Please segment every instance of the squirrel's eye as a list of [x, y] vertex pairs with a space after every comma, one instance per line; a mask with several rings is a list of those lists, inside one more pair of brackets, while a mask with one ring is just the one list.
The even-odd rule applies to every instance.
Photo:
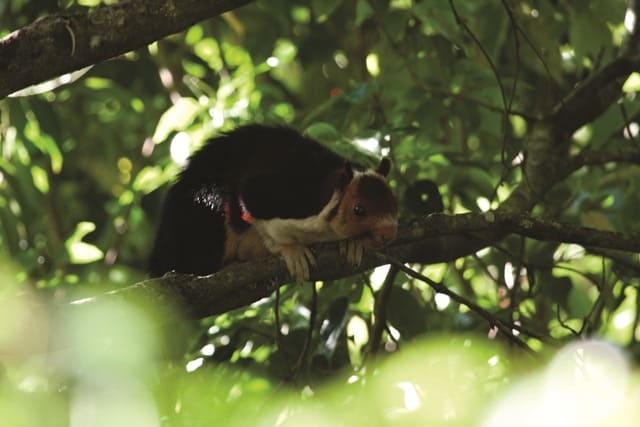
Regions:
[[366, 210], [362, 205], [358, 204], [356, 204], [353, 209], [354, 214], [357, 216], [363, 216], [366, 214]]

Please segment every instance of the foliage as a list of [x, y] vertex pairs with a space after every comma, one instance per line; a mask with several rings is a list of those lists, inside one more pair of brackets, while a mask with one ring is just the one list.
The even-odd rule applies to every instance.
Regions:
[[[68, 418], [81, 424], [91, 404], [103, 404], [103, 425], [202, 426], [223, 420], [223, 425], [281, 425], [465, 425], [480, 424], [492, 401], [498, 406], [508, 384], [539, 365], [472, 310], [393, 268], [303, 287], [291, 286], [251, 306], [200, 321], [197, 326], [175, 325], [156, 335], [152, 308], [108, 307], [55, 328], [32, 308], [121, 287], [142, 280], [164, 190], [188, 155], [211, 136], [247, 122], [288, 124], [306, 132], [342, 154], [368, 165], [384, 153], [394, 159], [393, 185], [401, 200], [427, 179], [437, 183], [447, 214], [496, 209], [525, 179], [522, 167], [536, 119], [546, 114], [580, 82], [614, 60], [624, 38], [625, 1], [593, 0], [581, 6], [562, 1], [414, 0], [259, 1], [92, 68], [72, 84], [36, 95], [0, 100], [0, 280], [0, 364], [0, 408], [17, 425], [66, 425]], [[497, 244], [446, 263], [412, 267], [517, 329], [513, 335], [542, 358], [577, 338], [599, 336], [622, 347], [635, 364], [640, 352], [638, 341], [640, 268], [637, 254], [615, 253], [512, 235]], [[638, 231], [639, 163], [613, 161], [582, 167], [554, 186], [534, 208], [534, 215], [621, 233]], [[610, 108], [567, 138], [569, 153], [638, 147], [638, 73], [633, 73]], [[3, 35], [61, 7], [76, 11], [111, 2], [16, 0], [0, 5]], [[106, 338], [45, 359], [23, 354], [46, 350], [46, 341], [58, 339], [57, 332], [85, 343], [91, 337]], [[614, 371], [600, 370], [617, 381], [621, 371], [616, 350], [600, 359], [598, 343], [593, 357]], [[374, 338], [376, 300], [382, 303], [387, 322]], [[626, 386], [619, 382], [598, 383], [637, 394], [636, 380]], [[402, 217], [425, 214], [406, 199]], [[638, 419], [637, 410], [620, 415], [620, 426]], [[620, 410], [630, 404], [621, 398], [605, 410]], [[580, 425], [599, 425], [602, 413]], [[422, 201], [440, 194], [428, 192], [416, 196]], [[25, 294], [19, 305], [12, 297]]]

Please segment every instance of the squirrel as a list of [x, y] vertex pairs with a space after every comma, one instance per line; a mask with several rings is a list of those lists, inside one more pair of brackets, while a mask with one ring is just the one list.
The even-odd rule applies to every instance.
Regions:
[[192, 156], [167, 194], [149, 264], [149, 276], [156, 277], [170, 271], [203, 275], [214, 273], [229, 263], [250, 260], [272, 253], [281, 254], [292, 277], [299, 283], [309, 279], [311, 265], [315, 265], [315, 259], [307, 244], [348, 239], [339, 248], [353, 265], [360, 264], [365, 247], [378, 249], [396, 237], [398, 204], [386, 179], [391, 167], [390, 159], [383, 157], [375, 170], [356, 170], [352, 164], [319, 143], [289, 128], [258, 125], [246, 125], [211, 139]]

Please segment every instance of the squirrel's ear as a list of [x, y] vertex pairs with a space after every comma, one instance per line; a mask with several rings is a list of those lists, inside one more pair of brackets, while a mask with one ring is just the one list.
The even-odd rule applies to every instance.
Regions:
[[351, 163], [347, 161], [344, 165], [343, 169], [340, 171], [340, 175], [337, 186], [340, 190], [344, 190], [352, 180], [354, 175]]
[[389, 174], [391, 167], [391, 160], [387, 157], [382, 157], [378, 166], [375, 171], [379, 174], [385, 177]]

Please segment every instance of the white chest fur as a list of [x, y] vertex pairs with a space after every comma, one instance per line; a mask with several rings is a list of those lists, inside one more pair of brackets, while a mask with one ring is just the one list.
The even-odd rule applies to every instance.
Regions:
[[337, 240], [341, 237], [335, 233], [326, 219], [319, 216], [313, 216], [302, 219], [287, 219], [277, 218], [269, 220], [255, 220], [254, 225], [260, 234], [264, 237], [280, 245], [299, 244], [305, 245], [317, 242], [321, 242]]
[[278, 252], [278, 247], [282, 245], [307, 245], [312, 243], [338, 240], [344, 237], [337, 234], [332, 227], [328, 219], [330, 211], [340, 202], [341, 193], [335, 192], [331, 199], [323, 209], [316, 215], [300, 219], [293, 219], [277, 218], [266, 220], [255, 220], [253, 224], [265, 240], [265, 245], [271, 252]]

